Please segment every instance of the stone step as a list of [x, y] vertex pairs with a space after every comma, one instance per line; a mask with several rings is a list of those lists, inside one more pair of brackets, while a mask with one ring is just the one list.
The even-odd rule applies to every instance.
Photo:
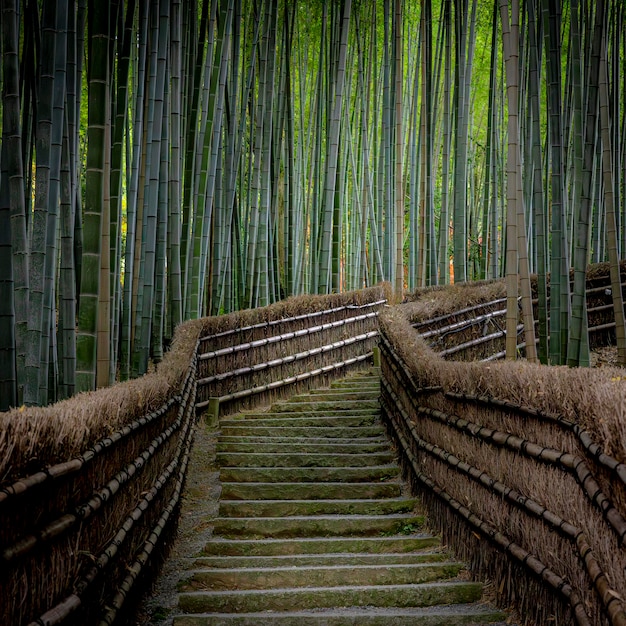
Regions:
[[393, 514], [389, 515], [326, 515], [254, 518], [256, 517], [238, 518], [219, 517], [214, 520], [214, 533], [227, 538], [268, 538], [354, 536], [408, 534], [418, 531], [424, 522], [424, 517], [408, 514]]
[[[346, 393], [357, 393], [361, 392], [374, 393], [379, 393], [381, 389], [380, 381], [369, 380], [365, 380], [361, 382], [357, 382], [349, 380], [340, 382], [330, 384], [329, 391], [331, 392]], [[318, 390], [316, 395], [323, 392], [322, 390]]]
[[299, 413], [290, 414], [286, 413], [277, 418], [278, 414], [263, 414], [264, 417], [259, 416], [249, 419], [220, 419], [220, 429], [223, 433], [227, 429], [233, 427], [273, 428], [278, 427], [300, 428], [309, 427], [315, 427], [338, 428], [368, 426], [375, 424], [382, 428], [379, 421], [378, 413], [367, 414], [360, 412], [351, 415], [334, 417], [325, 415], [306, 415]]
[[423, 535], [360, 537], [340, 537], [275, 539], [236, 539], [238, 540], [215, 538], [207, 543], [203, 551], [203, 555], [238, 556], [270, 556], [293, 555], [315, 555], [333, 553], [356, 554], [409, 553], [440, 546], [439, 539], [430, 535]]
[[285, 453], [218, 452], [216, 456], [216, 463], [222, 467], [348, 467], [364, 467], [390, 464], [394, 459], [392, 453], [389, 451], [380, 453], [350, 454], [326, 454], [309, 452]]
[[348, 426], [306, 427], [273, 427], [255, 426], [246, 424], [242, 425], [230, 426], [221, 428], [222, 435], [227, 436], [268, 437], [292, 437], [333, 438], [350, 438], [380, 437], [382, 430], [382, 425], [368, 426], [356, 426], [352, 427]]
[[371, 482], [387, 480], [398, 477], [400, 469], [395, 465], [390, 464], [372, 467], [309, 467], [305, 468], [291, 467], [268, 468], [232, 467], [220, 468], [220, 481], [225, 482], [278, 482], [282, 483], [289, 482]]
[[331, 515], [387, 515], [410, 512], [414, 510], [417, 504], [417, 500], [406, 498], [364, 499], [349, 500], [329, 499], [307, 500], [226, 500], [222, 498], [219, 504], [219, 513], [221, 517], [273, 517]]
[[322, 399], [327, 402], [342, 401], [360, 402], [361, 400], [365, 400], [369, 401], [378, 400], [379, 392], [380, 391], [376, 388], [359, 391], [331, 389], [324, 389], [314, 390], [309, 393], [292, 397], [288, 400], [291, 402], [309, 402], [313, 400]]
[[359, 403], [352, 403], [352, 408], [345, 408], [339, 411], [334, 412], [327, 410], [311, 410], [303, 408], [299, 411], [275, 411], [272, 406], [266, 410], [258, 412], [247, 412], [225, 417], [220, 420], [220, 424], [227, 420], [248, 421], [270, 419], [275, 419], [290, 420], [295, 418], [312, 417], [358, 417], [363, 416], [376, 417], [380, 415], [379, 409], [365, 408], [360, 408]]
[[280, 454], [284, 453], [305, 452], [313, 454], [329, 453], [334, 454], [359, 454], [390, 451], [389, 441], [382, 439], [378, 442], [369, 442], [357, 444], [353, 443], [327, 443], [327, 439], [323, 439], [324, 443], [313, 443], [307, 438], [298, 443], [286, 441], [273, 443], [267, 443], [262, 439], [248, 442], [232, 441], [218, 441], [216, 448], [218, 453], [236, 452], [269, 453], [275, 453]]
[[293, 402], [288, 401], [282, 402], [277, 402], [273, 404], [271, 410], [276, 413], [283, 412], [325, 412], [335, 415], [340, 415], [343, 410], [348, 410], [353, 411], [356, 409], [363, 411], [368, 410], [379, 412], [380, 406], [377, 398], [372, 400], [362, 400], [357, 403], [350, 400], [324, 401], [326, 400]]
[[242, 590], [317, 587], [416, 584], [455, 578], [463, 567], [457, 562], [442, 561], [444, 562], [387, 565], [382, 568], [377, 565], [338, 565], [283, 567], [204, 569], [189, 572], [190, 577], [180, 584], [180, 591], [206, 590]]
[[363, 437], [335, 437], [295, 436], [274, 436], [270, 435], [256, 436], [238, 435], [232, 436], [221, 434], [218, 442], [218, 446], [222, 444], [230, 444], [234, 443], [243, 444], [264, 444], [268, 445], [277, 444], [292, 446], [304, 446], [306, 447], [320, 445], [330, 445], [339, 446], [346, 445], [353, 449], [356, 447], [370, 445], [383, 445], [389, 448], [389, 441], [383, 433], [385, 432], [381, 429], [378, 435]]
[[288, 611], [337, 607], [367, 606], [372, 607], [420, 607], [444, 604], [475, 602], [480, 599], [483, 586], [479, 583], [463, 581], [416, 584], [347, 586], [312, 588], [308, 587], [264, 590], [222, 591], [200, 591], [181, 593], [179, 597], [179, 607], [182, 611], [192, 613], [216, 612], [233, 613], [268, 611]]
[[330, 387], [332, 388], [340, 386], [355, 384], [363, 384], [367, 383], [372, 384], [380, 384], [380, 371], [373, 371], [366, 374], [351, 375], [334, 380], [330, 383]]
[[265, 612], [232, 614], [208, 613], [197, 615], [178, 616], [174, 618], [173, 626], [257, 626], [268, 624], [275, 626], [463, 626], [480, 626], [490, 624], [494, 626], [505, 626], [506, 615], [502, 612], [482, 605], [472, 604], [458, 604], [453, 606], [413, 607], [407, 609], [379, 607], [374, 611], [356, 607], [302, 611], [291, 611], [269, 615]]
[[226, 500], [247, 500], [251, 499], [290, 500], [305, 498], [309, 500], [328, 499], [345, 499], [396, 498], [400, 496], [402, 489], [399, 482], [378, 482], [342, 483], [338, 482], [310, 483], [258, 483], [254, 482], [244, 483], [223, 483], [221, 497]]
[[383, 567], [390, 565], [446, 561], [450, 556], [441, 550], [424, 550], [405, 553], [333, 553], [266, 556], [206, 556], [196, 558], [193, 562], [193, 566], [198, 569], [205, 568], [245, 568], [290, 567], [336, 565], [374, 565], [378, 567]]

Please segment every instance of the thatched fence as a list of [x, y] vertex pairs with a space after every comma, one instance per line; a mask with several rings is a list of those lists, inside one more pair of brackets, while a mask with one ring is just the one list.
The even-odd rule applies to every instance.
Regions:
[[[447, 359], [469, 361], [483, 360], [490, 361], [505, 359], [506, 295], [504, 280], [498, 280], [421, 289], [407, 296], [405, 308], [414, 321], [413, 326], [430, 348]], [[594, 264], [588, 268], [586, 284], [587, 318], [590, 345], [592, 348], [615, 343], [615, 325], [608, 263]], [[534, 295], [533, 304], [536, 331], [538, 326], [538, 307], [536, 278], [531, 277], [531, 285]], [[525, 352], [523, 325], [520, 318], [518, 325], [518, 353], [523, 356]], [[622, 262], [621, 271], [623, 293], [626, 289], [626, 262]]]
[[349, 370], [367, 366], [377, 339], [378, 313], [387, 298], [384, 286], [340, 295], [292, 298], [268, 307], [189, 322], [178, 328], [171, 348], [153, 374], [92, 393], [86, 393], [45, 408], [21, 408], [0, 414], [0, 623], [9, 625], [100, 624], [120, 623], [129, 613], [129, 603], [161, 558], [177, 512], [198, 413], [210, 407], [225, 412], [266, 403], [278, 395], [328, 380]]
[[[426, 504], [432, 524], [441, 531], [444, 541], [469, 563], [474, 575], [493, 579], [495, 592], [504, 604], [513, 603], [536, 624], [626, 625], [626, 377], [622, 368], [580, 369], [534, 365], [524, 362], [463, 362], [447, 360], [427, 345], [434, 335], [420, 336], [426, 319], [442, 318], [441, 327], [472, 328], [486, 322], [498, 308], [499, 285], [483, 284], [471, 291], [469, 286], [457, 286], [450, 291], [434, 289], [417, 294], [412, 302], [386, 310], [380, 316], [383, 418], [399, 449], [404, 472]], [[471, 315], [484, 315], [482, 322], [467, 324]], [[458, 341], [465, 344], [475, 339], [470, 336]], [[605, 287], [590, 293], [604, 295]], [[482, 303], [492, 304], [478, 311]]]

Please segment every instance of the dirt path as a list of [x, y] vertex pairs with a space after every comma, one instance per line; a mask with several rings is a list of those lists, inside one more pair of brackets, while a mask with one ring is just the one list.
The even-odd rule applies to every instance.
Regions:
[[212, 519], [217, 515], [220, 488], [219, 483], [219, 473], [214, 466], [216, 438], [201, 421], [197, 427], [182, 501], [178, 526], [168, 556], [153, 586], [151, 593], [147, 593], [140, 603], [135, 622], [136, 626], [169, 626], [176, 611], [178, 599], [177, 590], [180, 574], [185, 571], [186, 564], [202, 549], [212, 534]]

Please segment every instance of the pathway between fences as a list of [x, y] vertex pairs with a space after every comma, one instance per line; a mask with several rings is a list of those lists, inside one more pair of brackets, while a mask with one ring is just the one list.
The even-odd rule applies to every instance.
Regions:
[[[179, 581], [174, 626], [192, 626], [228, 624], [417, 624], [440, 625], [504, 623], [505, 615], [482, 600], [483, 584], [469, 580], [463, 564], [451, 558], [438, 538], [427, 532], [419, 501], [411, 496], [402, 478], [379, 414], [379, 369], [373, 368], [333, 382], [331, 386], [275, 403], [263, 411], [250, 411], [220, 419], [216, 451], [211, 460], [195, 458], [195, 462], [214, 462], [219, 473], [221, 492], [217, 517], [206, 522], [214, 528], [202, 549], [190, 546]], [[193, 453], [203, 455], [203, 447]]]

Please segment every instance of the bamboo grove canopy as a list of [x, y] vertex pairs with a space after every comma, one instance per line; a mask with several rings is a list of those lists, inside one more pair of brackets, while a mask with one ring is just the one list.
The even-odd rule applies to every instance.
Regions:
[[333, 0], [2, 0], [2, 145], [0, 155], [0, 410], [21, 404], [42, 404], [145, 372], [152, 361], [159, 361], [175, 326], [184, 319], [264, 305], [293, 294], [337, 292], [391, 280], [399, 297], [404, 289], [507, 275], [511, 314], [517, 317], [518, 286], [528, 299], [528, 273], [539, 275], [539, 359], [553, 363], [586, 363], [584, 280], [586, 263], [610, 259], [615, 268], [625, 246], [625, 4], [623, 0], [510, 0], [387, 0], [380, 2]]

